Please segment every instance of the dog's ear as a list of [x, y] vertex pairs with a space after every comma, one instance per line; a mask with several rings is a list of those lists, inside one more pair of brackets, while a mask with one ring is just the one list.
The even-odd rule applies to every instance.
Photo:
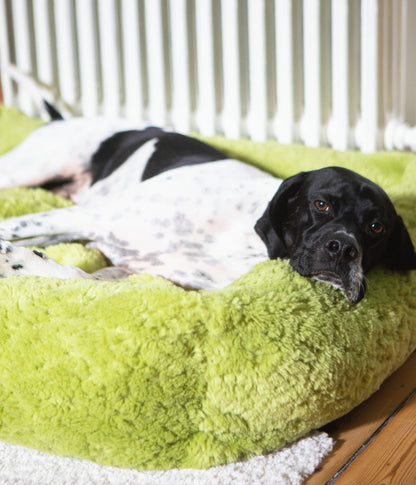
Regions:
[[268, 252], [269, 259], [284, 258], [289, 256], [288, 250], [285, 243], [283, 235], [284, 227], [292, 215], [289, 207], [297, 197], [300, 188], [307, 174], [306, 172], [301, 172], [283, 181], [273, 198], [269, 203], [264, 213], [258, 220], [255, 225], [255, 230], [265, 244]]
[[416, 254], [409, 234], [405, 226], [401, 217], [397, 216], [394, 228], [389, 240], [389, 243], [383, 259], [384, 264], [391, 269], [396, 270], [403, 270], [403, 271], [416, 269]]

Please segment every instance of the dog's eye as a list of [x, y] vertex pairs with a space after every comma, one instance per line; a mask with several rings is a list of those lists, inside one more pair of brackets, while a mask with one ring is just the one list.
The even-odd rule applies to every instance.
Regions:
[[376, 234], [380, 234], [384, 231], [384, 227], [381, 223], [377, 222], [373, 222], [370, 226], [371, 231]]
[[314, 203], [315, 206], [318, 210], [323, 212], [328, 211], [328, 204], [324, 201], [320, 200], [316, 200]]

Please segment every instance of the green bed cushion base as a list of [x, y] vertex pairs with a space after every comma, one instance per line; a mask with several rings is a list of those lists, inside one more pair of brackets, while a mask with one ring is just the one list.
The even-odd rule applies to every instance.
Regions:
[[[0, 439], [65, 456], [76, 456], [104, 464], [141, 469], [166, 469], [174, 467], [209, 467], [273, 450], [344, 414], [370, 396], [393, 371], [398, 368], [416, 347], [416, 273], [399, 274], [378, 267], [368, 275], [368, 293], [358, 305], [351, 305], [340, 291], [297, 275], [284, 260], [264, 262], [222, 291], [185, 291], [160, 278], [139, 275], [117, 282], [27, 277], [0, 279]], [[331, 150], [215, 138], [208, 141], [229, 154], [255, 163], [282, 177], [327, 165], [340, 165], [351, 168], [381, 184], [391, 196], [415, 239], [416, 158], [413, 154], [385, 153], [366, 155], [354, 152], [341, 153]], [[38, 189], [14, 189], [0, 192], [0, 215], [10, 216], [69, 203]], [[11, 147], [39, 123], [0, 107], [0, 153]], [[59, 261], [80, 266], [91, 272], [106, 263], [99, 253], [74, 244], [48, 248], [48, 253]]]

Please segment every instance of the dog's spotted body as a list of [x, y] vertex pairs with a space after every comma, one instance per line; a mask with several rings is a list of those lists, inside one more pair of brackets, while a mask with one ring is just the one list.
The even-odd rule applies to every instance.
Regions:
[[[343, 290], [351, 302], [357, 302], [365, 295], [364, 273], [380, 262], [401, 270], [416, 268], [416, 257], [408, 233], [385, 193], [373, 183], [350, 171], [335, 167], [299, 174], [283, 182], [258, 169], [235, 160], [228, 159], [220, 152], [194, 139], [155, 128], [133, 129], [123, 121], [75, 119], [54, 121], [38, 129], [23, 143], [0, 159], [0, 188], [41, 185], [70, 197], [76, 206], [11, 219], [0, 222], [0, 276], [36, 275], [63, 278], [85, 278], [110, 279], [143, 272], [165, 277], [185, 287], [211, 289], [222, 288], [267, 258], [287, 257], [300, 274], [327, 282]], [[45, 246], [53, 243], [74, 240], [88, 241], [90, 246], [101, 250], [115, 268], [88, 275], [79, 269], [60, 265], [40, 252], [27, 249], [21, 245]]]
[[[75, 206], [3, 221], [0, 225], [0, 238], [19, 244], [44, 246], [61, 241], [85, 240], [103, 252], [113, 265], [134, 273], [143, 272], [163, 276], [183, 286], [194, 288], [221, 288], [249, 270], [257, 263], [267, 259], [267, 249], [253, 229], [279, 184], [278, 180], [255, 168], [237, 161], [226, 159], [225, 155], [194, 139], [153, 128], [118, 132], [126, 127], [122, 120], [120, 126], [100, 120], [71, 119], [67, 121], [55, 121], [38, 129], [25, 142], [0, 159], [1, 183], [3, 188], [18, 185], [52, 185], [76, 201]], [[7, 252], [9, 262], [1, 265], [1, 274], [5, 276], [29, 274], [62, 277], [90, 277], [75, 268], [58, 267], [56, 263], [18, 248], [13, 257]], [[11, 245], [2, 245], [10, 251]]]

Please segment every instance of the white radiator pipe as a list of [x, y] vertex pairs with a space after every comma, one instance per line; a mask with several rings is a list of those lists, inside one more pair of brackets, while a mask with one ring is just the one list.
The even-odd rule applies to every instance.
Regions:
[[364, 152], [374, 152], [379, 146], [378, 113], [378, 97], [379, 93], [378, 70], [378, 0], [361, 0], [361, 104], [361, 117], [356, 129], [357, 146]]
[[161, 0], [144, 0], [145, 12], [145, 24], [150, 27], [146, 29], [147, 80], [149, 95], [149, 99], [147, 111], [147, 118], [151, 124], [160, 125], [164, 126], [168, 124], [167, 96], [167, 76], [166, 67], [164, 62], [165, 58], [163, 38], [163, 31], [162, 4]]
[[199, 0], [195, 4], [196, 56], [199, 60], [196, 71], [197, 75], [197, 92], [196, 97], [197, 101], [196, 120], [196, 125], [201, 133], [207, 136], [211, 136], [215, 134], [217, 130], [216, 124], [217, 106], [216, 85], [218, 74], [215, 69], [214, 50], [214, 37], [216, 33], [214, 30], [212, 0]]
[[86, 116], [91, 117], [99, 112], [99, 95], [101, 88], [98, 78], [98, 59], [99, 53], [96, 45], [95, 40], [97, 34], [94, 25], [95, 14], [93, 0], [76, 0], [76, 21], [77, 33], [79, 41], [79, 61], [80, 83], [80, 110]]
[[275, 10], [275, 23], [276, 27], [275, 31], [276, 43], [276, 72], [277, 94], [277, 111], [274, 120], [274, 133], [278, 141], [282, 143], [292, 143], [294, 140], [294, 127], [295, 123], [294, 102], [294, 66], [293, 33], [293, 21], [292, 0], [277, 0]]
[[171, 122], [179, 131], [187, 133], [191, 131], [191, 99], [190, 95], [191, 89], [189, 75], [189, 52], [187, 16], [187, 4], [186, 0], [170, 0], [169, 7], [169, 19], [171, 27], [171, 43], [172, 61], [172, 99]]
[[392, 120], [386, 126], [384, 138], [384, 145], [387, 150], [409, 150], [416, 151], [416, 126], [411, 126], [405, 123]]
[[303, 37], [304, 81], [304, 113], [300, 125], [300, 132], [302, 140], [308, 145], [316, 147], [321, 144], [321, 128], [322, 124], [321, 95], [321, 50], [320, 39], [321, 31], [320, 12], [321, 0], [309, 0], [304, 2], [303, 7]]
[[332, 67], [331, 71], [332, 91], [332, 115], [328, 124], [328, 139], [330, 143], [335, 149], [342, 150], [346, 150], [349, 145], [349, 134], [350, 130], [349, 121], [349, 74], [348, 70], [349, 54], [349, 47], [348, 43], [349, 35], [349, 19], [348, 0], [332, 0], [331, 7], [332, 14], [331, 19], [332, 54], [331, 59]]
[[52, 52], [50, 40], [51, 36], [51, 32], [49, 18], [49, 9], [48, 0], [37, 0], [37, 7], [33, 10], [34, 22], [34, 28], [35, 44], [37, 59], [37, 74], [40, 82], [49, 86], [52, 86], [54, 79], [52, 60]]
[[10, 51], [6, 5], [6, 0], [0, 0], [0, 47], [1, 45], [0, 54], [0, 77], [3, 97], [5, 102], [11, 105], [15, 103], [12, 87], [12, 80], [9, 73], [9, 70], [11, 66]]
[[102, 108], [105, 115], [112, 117], [116, 117], [120, 115], [121, 93], [120, 74], [121, 70], [119, 46], [118, 41], [116, 4], [114, 0], [101, 0], [97, 3], [99, 11], [98, 20], [99, 18], [99, 33], [101, 52], [102, 85], [103, 97]]
[[55, 25], [56, 47], [58, 53], [57, 58], [58, 63], [57, 68], [59, 80], [60, 96], [64, 102], [71, 105], [75, 105], [78, 100], [78, 88], [77, 77], [76, 56], [74, 36], [73, 15], [72, 4], [71, 0], [54, 0]]
[[[13, 21], [16, 63], [17, 69], [28, 75], [32, 75], [32, 68], [30, 46], [30, 33], [28, 19], [28, 13], [25, 0], [15, 0], [12, 5], [13, 11]], [[17, 104], [20, 109], [27, 114], [32, 115], [35, 113], [33, 103], [28, 93], [22, 92], [17, 99]]]
[[143, 95], [144, 87], [144, 73], [142, 69], [142, 54], [140, 40], [140, 15], [137, 0], [123, 0], [121, 3], [121, 23], [122, 27], [121, 31], [122, 41], [122, 71], [124, 74], [124, 114], [128, 119], [139, 122], [145, 119], [145, 112]]
[[238, 0], [226, 0], [221, 3], [221, 20], [222, 42], [222, 54], [223, 58], [222, 67], [223, 71], [222, 126], [224, 135], [231, 138], [239, 138], [241, 135], [241, 126], [242, 122], [241, 107], [240, 59], [238, 21]]
[[265, 19], [266, 11], [265, 0], [248, 0], [248, 52], [249, 62], [248, 67], [249, 89], [249, 104], [247, 118], [247, 129], [254, 141], [264, 141], [267, 137], [267, 80], [266, 76], [267, 72], [266, 45]]

